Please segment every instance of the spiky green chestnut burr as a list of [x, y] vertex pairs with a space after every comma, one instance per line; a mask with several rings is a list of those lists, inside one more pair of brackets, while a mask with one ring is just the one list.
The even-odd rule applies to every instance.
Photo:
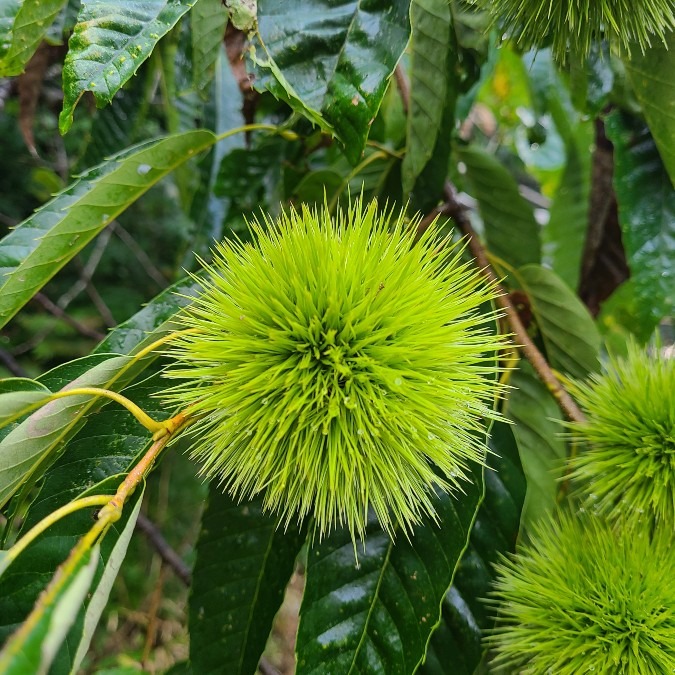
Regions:
[[574, 385], [572, 390], [588, 419], [584, 422], [569, 425], [575, 438], [588, 444], [588, 449], [582, 450], [572, 462], [572, 478], [577, 479], [585, 493], [589, 495], [598, 511], [611, 518], [623, 517], [628, 514], [636, 515], [646, 522], [662, 523], [672, 531], [675, 526], [675, 360], [659, 356], [652, 357], [636, 346], [631, 346], [627, 358], [611, 360], [606, 373], [593, 375], [588, 382]]
[[406, 532], [425, 515], [434, 515], [434, 490], [460, 491], [469, 463], [484, 461], [484, 419], [497, 416], [491, 409], [499, 387], [495, 380], [496, 354], [505, 342], [489, 330], [495, 314], [478, 309], [496, 294], [475, 269], [460, 261], [460, 249], [440, 243], [438, 227], [432, 226], [415, 242], [416, 222], [406, 225], [403, 218], [358, 201], [332, 218], [325, 209], [286, 212], [277, 220], [251, 224], [256, 244], [227, 241], [217, 246], [204, 289], [181, 321], [191, 331], [178, 337], [170, 353], [175, 362], [166, 375], [184, 380], [169, 392], [172, 403], [188, 406], [190, 414], [198, 417], [193, 455], [202, 462], [204, 475], [217, 479], [237, 499], [263, 493], [265, 507], [287, 521], [312, 515], [319, 535], [345, 524], [354, 536], [363, 536], [369, 507], [392, 535], [397, 524]]
[[643, 51], [651, 46], [653, 41], [663, 41], [667, 33], [675, 28], [675, 9], [672, 0], [502, 0], [473, 0], [474, 4], [488, 11], [496, 24], [510, 32], [517, 43], [526, 48], [541, 47], [550, 44], [554, 55], [559, 61], [566, 61], [568, 52], [572, 52], [583, 58], [589, 55], [593, 43], [605, 38], [612, 44], [628, 52], [635, 47]]
[[651, 538], [643, 527], [617, 529], [596, 518], [567, 516], [536, 527], [532, 540], [515, 555], [497, 566], [498, 575], [492, 599], [497, 613], [497, 626], [487, 643], [497, 651], [495, 665], [504, 667], [502, 672], [526, 675], [577, 675], [584, 673], [623, 675], [658, 675], [675, 672], [675, 553], [671, 530], [657, 530]]

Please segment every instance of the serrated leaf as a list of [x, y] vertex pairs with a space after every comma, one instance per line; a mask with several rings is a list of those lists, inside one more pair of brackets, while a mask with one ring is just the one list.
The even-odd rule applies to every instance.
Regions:
[[65, 4], [66, 0], [8, 0], [0, 10], [0, 77], [14, 76], [22, 73], [25, 66], [37, 49], [50, 26]]
[[228, 13], [221, 0], [197, 0], [191, 13], [192, 67], [192, 76], [195, 87], [199, 90], [204, 89], [213, 78], [217, 59], [223, 42], [228, 19]]
[[458, 157], [466, 167], [466, 176], [471, 187], [471, 194], [478, 202], [485, 229], [485, 235], [490, 252], [515, 267], [530, 263], [540, 263], [541, 249], [539, 230], [531, 207], [520, 194], [515, 180], [503, 165], [493, 156], [481, 149], [473, 146], [458, 148]]
[[[0, 578], [0, 644], [15, 631], [31, 610], [58, 567], [66, 558], [73, 547], [94, 523], [92, 517], [93, 509], [85, 509], [74, 513], [55, 523], [26, 548]], [[111, 526], [106, 535], [100, 543], [100, 551], [95, 557], [94, 573], [91, 589], [91, 594], [79, 601], [74, 619], [63, 625], [64, 646], [58, 652], [49, 672], [58, 675], [71, 672], [74, 657], [83, 638], [91, 628], [99, 603], [113, 579], [117, 566], [124, 554], [143, 497], [143, 485], [139, 487], [124, 506], [121, 518]], [[74, 496], [81, 497], [96, 494], [114, 494], [125, 475], [113, 475]], [[88, 615], [90, 623], [86, 628], [85, 619]], [[32, 525], [40, 518], [31, 518]]]
[[508, 399], [506, 414], [515, 423], [513, 429], [523, 470], [527, 480], [527, 488], [521, 520], [521, 528], [528, 528], [536, 521], [552, 512], [555, 506], [558, 487], [558, 480], [562, 474], [567, 453], [563, 436], [562, 415], [556, 402], [543, 383], [538, 379], [529, 363], [521, 360], [518, 369], [512, 373], [509, 383], [513, 388]]
[[614, 183], [619, 209], [619, 221], [622, 232], [622, 238], [628, 261], [635, 298], [640, 306], [641, 321], [645, 326], [654, 325], [664, 316], [672, 315], [675, 310], [675, 215], [675, 193], [649, 129], [643, 122], [617, 111], [607, 117], [605, 125], [607, 134], [614, 146]]
[[4, 326], [33, 295], [108, 224], [153, 185], [190, 157], [212, 145], [216, 137], [210, 131], [200, 130], [171, 136], [128, 149], [89, 171], [22, 223], [0, 242], [0, 327]]
[[675, 186], [675, 82], [672, 75], [675, 71], [675, 32], [669, 31], [666, 37], [666, 45], [655, 39], [653, 45], [642, 53], [634, 48], [630, 59], [624, 60], [627, 76], [640, 103], [663, 162], [670, 177], [671, 183]]
[[227, 672], [233, 675], [245, 675], [255, 672], [269, 635], [274, 617], [282, 602], [284, 591], [293, 571], [295, 560], [303, 542], [303, 533], [294, 525], [285, 530], [278, 528], [278, 519], [262, 513], [262, 499], [237, 504], [214, 482], [210, 487], [208, 504], [204, 514], [199, 538], [190, 599], [190, 660], [193, 670], [203, 675]]
[[512, 427], [504, 422], [494, 422], [491, 429], [489, 467], [485, 472], [485, 496], [479, 508], [467, 548], [462, 557], [451, 588], [443, 601], [441, 623], [432, 635], [424, 665], [417, 671], [422, 675], [473, 675], [484, 654], [482, 639], [486, 631], [492, 627], [493, 621], [483, 600], [488, 596], [495, 575], [493, 566], [502, 554], [515, 550], [526, 489], [526, 484]]
[[256, 87], [268, 90], [329, 133], [334, 133], [344, 146], [346, 156], [355, 165], [360, 158], [368, 135], [369, 126], [379, 109], [391, 75], [408, 41], [409, 33], [409, 0], [376, 0], [366, 3], [362, 0], [336, 3], [328, 0], [268, 0], [258, 5], [258, 38], [250, 55], [257, 69]]
[[440, 524], [429, 523], [417, 528], [409, 542], [400, 536], [394, 543], [372, 518], [368, 524], [365, 541], [365, 551], [359, 548], [357, 566], [353, 544], [349, 532], [337, 531], [321, 542], [315, 542], [308, 554], [305, 591], [300, 612], [300, 622], [296, 647], [298, 675], [324, 672], [327, 662], [335, 673], [385, 673], [393, 675], [413, 673], [423, 659], [432, 630], [439, 620], [441, 603], [451, 583], [459, 559], [466, 546], [475, 514], [483, 492], [482, 472], [478, 468], [473, 474], [473, 482], [463, 484], [464, 493], [453, 496], [439, 493], [436, 505]]
[[[402, 166], [403, 190], [405, 195], [412, 192], [416, 181], [431, 159], [439, 141], [446, 146], [446, 160], [442, 164], [446, 168], [450, 149], [450, 135], [454, 126], [451, 120], [445, 119], [447, 107], [453, 112], [456, 95], [456, 75], [452, 66], [457, 57], [457, 48], [450, 4], [445, 0], [413, 0], [411, 4], [411, 21], [412, 31], [410, 51], [410, 98], [407, 122], [407, 147]], [[435, 201], [440, 193], [440, 186], [433, 194]], [[446, 177], [441, 170], [440, 181], [441, 186]]]
[[26, 378], [7, 378], [0, 381], [0, 429], [16, 420], [48, 399], [51, 393], [46, 387], [37, 381]]
[[59, 127], [62, 134], [66, 133], [72, 124], [74, 108], [85, 91], [91, 91], [99, 108], [109, 104], [115, 94], [136, 72], [139, 67], [148, 57], [161, 37], [165, 35], [194, 4], [192, 0], [129, 0], [123, 3], [110, 2], [110, 0], [82, 0], [78, 21], [69, 41], [69, 50], [63, 67], [64, 106], [59, 118]]
[[599, 354], [601, 339], [594, 321], [585, 306], [571, 289], [552, 271], [537, 265], [527, 265], [517, 270], [517, 277], [527, 294], [546, 348], [546, 352], [551, 365], [568, 375], [580, 379], [587, 377], [589, 373], [597, 371], [599, 367]]

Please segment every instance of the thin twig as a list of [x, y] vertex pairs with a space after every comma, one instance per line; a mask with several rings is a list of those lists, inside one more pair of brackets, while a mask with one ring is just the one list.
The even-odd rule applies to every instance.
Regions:
[[23, 368], [16, 360], [13, 355], [4, 349], [0, 348], [0, 360], [11, 374], [17, 377], [28, 377], [27, 372]]
[[73, 328], [79, 333], [85, 337], [91, 338], [100, 341], [105, 337], [103, 333], [89, 328], [69, 315], [60, 307], [53, 302], [42, 292], [38, 292], [34, 297], [37, 302], [52, 315], [62, 320]]
[[175, 550], [170, 546], [154, 523], [142, 514], [139, 514], [137, 522], [137, 528], [144, 533], [155, 551], [156, 551], [162, 560], [176, 575], [186, 586], [191, 586], [191, 573], [189, 568]]
[[156, 266], [143, 249], [126, 229], [116, 221], [112, 221], [110, 228], [129, 249], [141, 264], [148, 275], [161, 289], [164, 289], [171, 283], [166, 277]]
[[400, 93], [403, 110], [406, 115], [408, 114], [410, 97], [410, 85], [407, 77], [400, 63], [396, 67], [394, 72], [396, 83]]
[[452, 218], [467, 237], [469, 249], [474, 257], [484, 277], [492, 284], [499, 293], [496, 302], [501, 309], [503, 309], [518, 346], [536, 371], [539, 377], [554, 397], [561, 409], [571, 421], [583, 422], [585, 418], [583, 413], [556, 377], [545, 358], [530, 338], [505, 288], [501, 285], [488, 260], [486, 252], [471, 224], [465, 208], [457, 199], [455, 189], [447, 180], [443, 189], [446, 202], [442, 213]]

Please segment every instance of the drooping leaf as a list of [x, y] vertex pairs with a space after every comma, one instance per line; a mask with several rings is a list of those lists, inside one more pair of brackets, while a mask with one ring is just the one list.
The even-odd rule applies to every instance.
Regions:
[[[71, 514], [50, 527], [25, 549], [0, 578], [0, 644], [14, 632], [39, 600], [42, 590], [46, 587], [57, 568], [66, 558], [79, 539], [90, 529], [94, 522], [92, 518], [93, 509], [85, 509]], [[75, 613], [61, 620], [61, 640], [65, 642], [56, 655], [49, 672], [58, 675], [76, 672], [76, 659], [80, 657], [79, 649], [89, 637], [98, 618], [97, 614], [109, 591], [127, 547], [143, 497], [143, 486], [140, 486], [125, 504], [121, 518], [111, 526], [94, 555], [94, 573], [86, 596], [78, 601]], [[124, 475], [113, 475], [74, 496], [81, 497], [96, 494], [114, 494]], [[24, 670], [19, 672], [40, 672], [37, 670]]]
[[303, 533], [295, 526], [278, 529], [278, 519], [262, 513], [262, 499], [237, 504], [214, 482], [210, 487], [208, 504], [204, 514], [198, 544], [190, 606], [190, 659], [194, 672], [206, 675], [226, 672], [235, 675], [244, 675], [255, 672], [269, 635], [274, 617], [281, 604], [285, 588], [293, 571], [295, 560], [303, 542]]
[[[432, 173], [438, 178], [439, 184], [432, 187], [425, 185], [422, 192], [430, 196], [426, 199], [437, 201], [441, 193], [450, 151], [450, 136], [454, 127], [453, 121], [457, 89], [455, 64], [457, 59], [457, 47], [450, 4], [445, 0], [413, 0], [411, 4], [411, 20], [412, 30], [411, 43], [410, 96], [408, 116], [406, 153], [402, 166], [403, 191], [406, 195], [413, 191], [417, 180], [438, 149], [443, 148], [438, 167]], [[425, 203], [418, 206], [423, 212], [428, 210], [429, 204]]]
[[365, 146], [369, 126], [378, 111], [391, 75], [407, 43], [409, 35], [409, 0], [374, 0], [366, 3], [361, 0], [337, 3], [331, 0], [267, 0], [258, 4], [258, 30], [251, 56], [257, 71], [255, 86], [269, 91], [325, 130], [336, 135], [345, 147], [345, 153], [352, 163], [357, 163]]
[[213, 77], [216, 63], [223, 41], [228, 18], [228, 13], [221, 0], [197, 0], [190, 15], [191, 21], [192, 59], [192, 76], [195, 87], [199, 90], [203, 90]]
[[147, 59], [156, 44], [195, 3], [190, 0], [132, 0], [122, 3], [115, 3], [108, 0], [82, 0], [78, 21], [69, 41], [69, 50], [63, 67], [64, 106], [59, 118], [59, 127], [62, 134], [66, 133], [72, 124], [74, 108], [85, 91], [92, 91], [98, 107], [102, 107], [109, 103], [117, 91], [134, 75], [141, 63]]
[[559, 485], [558, 480], [563, 473], [566, 448], [563, 438], [562, 416], [559, 408], [552, 396], [537, 377], [529, 363], [521, 360], [518, 368], [512, 375], [509, 383], [513, 388], [508, 399], [506, 414], [515, 423], [513, 428], [524, 473], [527, 480], [527, 488], [521, 521], [521, 528], [528, 528], [537, 520], [548, 515], [553, 510]]
[[643, 53], [636, 49], [632, 51], [631, 58], [623, 60], [629, 80], [642, 107], [652, 135], [672, 184], [675, 185], [675, 83], [671, 75], [675, 70], [675, 32], [669, 31], [666, 37], [666, 44], [656, 40], [652, 46]]
[[649, 130], [643, 122], [616, 110], [607, 117], [605, 126], [608, 135], [614, 146], [614, 183], [619, 209], [619, 221], [622, 232], [622, 238], [631, 274], [631, 281], [639, 309], [640, 322], [645, 327], [656, 325], [662, 317], [672, 315], [675, 309], [675, 192]]
[[59, 194], [0, 241], [0, 327], [6, 324], [23, 305], [59, 270], [120, 213], [158, 181], [190, 157], [212, 145], [216, 136], [204, 129], [152, 141], [124, 151], [85, 174], [63, 192]]
[[424, 665], [417, 671], [421, 675], [473, 675], [484, 654], [482, 639], [486, 630], [492, 627], [493, 621], [483, 600], [488, 596], [494, 576], [493, 564], [498, 561], [499, 555], [514, 551], [519, 528], [521, 513], [525, 497], [526, 484], [512, 427], [504, 422], [494, 422], [491, 429], [489, 467], [484, 473], [485, 495], [477, 514], [467, 548], [462, 557], [451, 588], [443, 601], [441, 622], [432, 635]]
[[464, 493], [454, 496], [440, 495], [436, 503], [440, 523], [428, 523], [416, 529], [409, 542], [399, 536], [395, 543], [379, 527], [374, 519], [369, 522], [365, 540], [365, 550], [358, 549], [358, 565], [349, 532], [337, 531], [320, 543], [315, 542], [308, 554], [305, 591], [300, 613], [300, 622], [296, 647], [298, 675], [323, 672], [328, 662], [335, 673], [413, 673], [423, 659], [432, 630], [439, 620], [442, 601], [451, 583], [459, 559], [466, 546], [475, 514], [483, 492], [482, 473], [478, 469], [473, 475], [473, 482], [464, 485]]
[[23, 72], [25, 66], [37, 49], [51, 24], [67, 0], [7, 0], [0, 9], [0, 77], [15, 76]]
[[466, 175], [472, 191], [472, 196], [476, 198], [484, 224], [487, 243], [490, 252], [515, 267], [531, 263], [539, 263], [541, 252], [539, 229], [531, 207], [520, 194], [515, 180], [497, 159], [483, 150], [473, 146], [458, 148], [458, 157], [466, 167]]
[[599, 368], [600, 335], [594, 322], [587, 309], [572, 290], [552, 271], [537, 265], [527, 265], [519, 269], [517, 275], [530, 300], [533, 313], [545, 344], [548, 358], [552, 365], [566, 374], [576, 378], [582, 379]]
[[43, 401], [47, 399], [51, 393], [43, 384], [27, 378], [8, 378], [0, 380], [0, 429], [22, 416], [39, 405]]

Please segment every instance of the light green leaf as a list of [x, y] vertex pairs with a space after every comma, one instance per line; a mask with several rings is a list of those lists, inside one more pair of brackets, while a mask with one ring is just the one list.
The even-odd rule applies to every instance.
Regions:
[[5, 0], [0, 7], [0, 77], [14, 76], [22, 73], [25, 66], [37, 49], [51, 24], [59, 13], [66, 0]]
[[256, 22], [257, 8], [257, 4], [256, 0], [225, 0], [225, 3], [228, 7], [233, 25], [238, 29], [246, 32], [251, 31], [254, 27]]
[[224, 39], [224, 34], [228, 19], [228, 14], [221, 0], [197, 0], [191, 14], [192, 66], [192, 76], [195, 87], [199, 90], [203, 90], [213, 78], [217, 59]]
[[324, 0], [268, 0], [258, 5], [258, 32], [250, 56], [256, 69], [255, 87], [268, 90], [326, 131], [335, 135], [344, 145], [346, 157], [355, 165], [361, 157], [370, 126], [381, 104], [391, 75], [407, 43], [409, 35], [409, 0], [353, 0], [337, 3]]
[[671, 183], [675, 186], [675, 77], [675, 30], [667, 33], [667, 45], [654, 39], [654, 44], [642, 54], [638, 49], [633, 49], [631, 58], [624, 61], [629, 80], [641, 105], [662, 160], [670, 177]]
[[571, 289], [552, 271], [537, 265], [527, 265], [517, 270], [517, 276], [527, 294], [546, 348], [546, 352], [551, 365], [568, 375], [581, 379], [598, 370], [601, 339], [594, 321], [585, 306]]
[[646, 333], [665, 316], [672, 315], [675, 309], [675, 193], [649, 129], [643, 122], [617, 110], [607, 117], [605, 127], [614, 147], [614, 183], [619, 209], [619, 221], [631, 276], [632, 291], [637, 302], [639, 322], [635, 332]]
[[463, 484], [464, 493], [453, 496], [441, 493], [435, 503], [440, 523], [427, 523], [416, 529], [409, 541], [400, 536], [394, 543], [372, 518], [367, 528], [364, 551], [359, 545], [357, 565], [349, 532], [337, 531], [319, 543], [315, 542], [308, 554], [305, 591], [300, 612], [300, 622], [296, 647], [297, 675], [320, 674], [329, 663], [333, 672], [370, 674], [391, 673], [413, 673], [424, 657], [431, 632], [440, 619], [442, 601], [450, 586], [459, 559], [466, 546], [478, 505], [483, 495], [483, 479], [479, 468], [473, 473], [473, 482]]
[[76, 619], [83, 602], [89, 591], [97, 568], [99, 552], [99, 545], [97, 544], [80, 558], [74, 568], [62, 583], [55, 596], [47, 600], [42, 599], [42, 609], [37, 622], [24, 632], [18, 633], [11, 637], [0, 654], [0, 671], [5, 675], [47, 674], [70, 627]]
[[[447, 163], [450, 146], [450, 135], [454, 126], [445, 119], [446, 108], [450, 107], [453, 112], [456, 94], [455, 70], [453, 66], [457, 56], [457, 49], [450, 5], [447, 0], [414, 0], [411, 4], [411, 19], [412, 31], [410, 53], [410, 97], [407, 132], [407, 148], [402, 167], [403, 194], [411, 193], [417, 179], [431, 159], [438, 141], [442, 141], [446, 147], [445, 167]], [[441, 186], [446, 177], [441, 170], [440, 182]], [[437, 201], [440, 187], [434, 196]]]
[[134, 495], [135, 505], [126, 504], [125, 508], [129, 513], [126, 523], [117, 524], [114, 541], [107, 540], [107, 544], [112, 543], [112, 548], [102, 556], [104, 565], [93, 585], [91, 593], [87, 596], [86, 609], [84, 613], [82, 633], [73, 661], [70, 671], [71, 675], [76, 674], [87, 652], [96, 627], [107, 603], [113, 585], [126, 554], [131, 537], [134, 531], [139, 512], [142, 504], [142, 498], [145, 485]]
[[541, 250], [539, 228], [535, 220], [532, 208], [519, 193], [516, 181], [502, 164], [493, 156], [476, 146], [458, 147], [458, 157], [466, 167], [466, 176], [470, 185], [472, 196], [476, 198], [485, 227], [485, 235], [490, 252], [515, 267], [530, 263], [540, 263]]
[[88, 172], [22, 223], [0, 242], [0, 327], [6, 324], [33, 295], [108, 224], [153, 185], [192, 156], [213, 145], [216, 137], [205, 129], [171, 136], [128, 149]]
[[82, 0], [78, 21], [69, 42], [69, 49], [63, 68], [64, 105], [58, 122], [62, 134], [66, 133], [72, 124], [74, 108], [85, 91], [91, 91], [99, 108], [109, 104], [115, 94], [136, 72], [141, 63], [148, 58], [156, 44], [195, 3], [190, 0], [128, 0], [122, 4], [105, 0]]
[[214, 481], [210, 486], [208, 503], [202, 520], [190, 599], [190, 660], [195, 673], [208, 674], [248, 675], [254, 673], [268, 638], [274, 617], [282, 602], [284, 591], [293, 571], [295, 560], [303, 542], [303, 533], [293, 524], [285, 530], [279, 527], [278, 519], [262, 513], [262, 497], [250, 502], [234, 502]]
[[25, 378], [7, 378], [0, 381], [0, 429], [19, 418], [48, 399], [51, 393], [45, 386], [38, 382]]
[[559, 479], [563, 472], [566, 455], [566, 447], [562, 438], [563, 430], [561, 412], [553, 397], [537, 377], [529, 363], [521, 360], [518, 370], [512, 373], [509, 383], [513, 388], [507, 401], [506, 414], [515, 424], [513, 428], [517, 443], [522, 465], [527, 481], [527, 488], [521, 521], [521, 528], [528, 528], [536, 521], [552, 512], [555, 506]]

